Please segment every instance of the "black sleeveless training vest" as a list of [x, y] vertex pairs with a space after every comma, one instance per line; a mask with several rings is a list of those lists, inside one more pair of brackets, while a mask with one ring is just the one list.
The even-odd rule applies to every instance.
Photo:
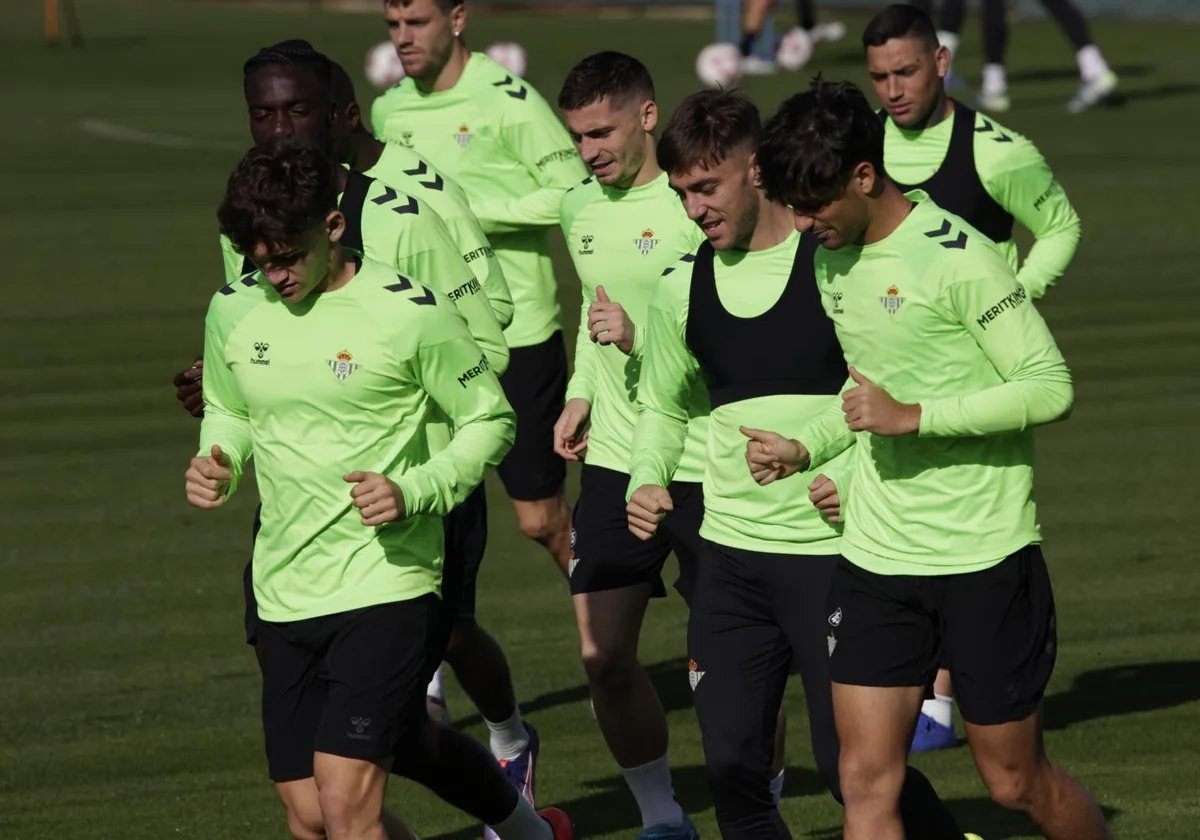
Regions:
[[689, 312], [685, 339], [698, 362], [714, 409], [730, 403], [768, 395], [831, 395], [839, 393], [849, 373], [833, 324], [823, 309], [813, 267], [818, 240], [814, 236], [803, 234], [787, 284], [775, 305], [756, 317], [742, 319], [730, 313], [718, 299], [714, 270], [715, 250], [707, 241], [696, 252], [689, 298]]
[[[954, 104], [954, 117], [951, 136], [945, 158], [935, 173], [923, 183], [910, 185], [896, 182], [902, 192], [917, 189], [925, 191], [938, 206], [960, 217], [996, 243], [1005, 242], [1012, 238], [1014, 217], [991, 197], [980, 180], [976, 166], [974, 148], [974, 134], [979, 133], [995, 133], [994, 142], [1012, 142], [1011, 138], [996, 129], [990, 121], [985, 119], [983, 127], [975, 128], [976, 112], [955, 99]], [[881, 111], [885, 123], [887, 119], [886, 111]]]

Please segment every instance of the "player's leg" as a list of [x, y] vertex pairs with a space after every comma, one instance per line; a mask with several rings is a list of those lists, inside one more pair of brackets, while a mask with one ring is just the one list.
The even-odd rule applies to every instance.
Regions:
[[771, 34], [766, 31], [773, 0], [744, 0], [740, 42], [739, 47], [742, 55], [741, 72], [747, 75], [760, 75], [774, 72], [776, 68], [773, 60], [774, 44], [759, 43]]
[[839, 774], [845, 809], [845, 840], [898, 840], [905, 836], [905, 819], [913, 819], [910, 807], [901, 808], [902, 793], [912, 796], [921, 780], [907, 771], [907, 756], [925, 689], [933, 681], [939, 649], [937, 629], [932, 609], [932, 596], [926, 580], [910, 577], [874, 575], [842, 559], [837, 563], [824, 614], [835, 722], [840, 749]]
[[1106, 840], [1111, 837], [1099, 807], [1085, 789], [1050, 762], [1043, 749], [1040, 705], [1056, 659], [1056, 617], [1051, 583], [1040, 548], [1031, 545], [985, 571], [940, 579], [939, 601], [959, 705], [966, 725], [967, 736], [980, 774], [996, 802], [1027, 814], [1048, 840]]
[[761, 576], [755, 553], [709, 544], [701, 562], [689, 623], [688, 640], [690, 678], [702, 735], [706, 767], [721, 836], [727, 840], [767, 840], [792, 837], [780, 815], [770, 789], [772, 756], [777, 717], [788, 676], [792, 653], [784, 633], [774, 619], [767, 579]]
[[814, 44], [822, 42], [831, 42], [840, 40], [846, 35], [846, 25], [841, 21], [828, 21], [820, 23], [817, 20], [815, 0], [795, 0], [797, 23], [800, 28], [808, 32]]
[[[937, 33], [939, 43], [947, 48], [950, 54], [952, 68], [954, 59], [959, 49], [961, 32], [966, 12], [966, 5], [965, 0], [943, 0], [938, 20]], [[952, 89], [962, 86], [951, 70], [945, 81], [947, 86]]]
[[1009, 98], [1005, 65], [1005, 55], [1008, 33], [1005, 4], [1003, 0], [983, 0], [982, 20], [985, 60], [982, 85], [977, 104], [982, 110], [998, 112], [1006, 111], [1012, 106]]
[[499, 466], [497, 471], [513, 504], [521, 533], [548, 549], [565, 578], [568, 573], [570, 514], [564, 491], [566, 464], [553, 450], [553, 429], [565, 402], [567, 371], [565, 347], [561, 330], [541, 344], [511, 349], [509, 367], [501, 378], [501, 383], [518, 419], [514, 445]]
[[[638, 639], [649, 598], [665, 595], [660, 572], [671, 547], [661, 533], [648, 542], [641, 541], [628, 530], [624, 496], [629, 477], [624, 473], [585, 464], [581, 472], [580, 493], [573, 516], [570, 583], [581, 642], [581, 654], [589, 684], [594, 713], [604, 738], [638, 804], [647, 836], [687, 837], [693, 829], [675, 799], [667, 756], [668, 730], [665, 712], [647, 673], [638, 660]], [[664, 527], [686, 513], [682, 508], [664, 518]]]
[[327, 840], [387, 840], [383, 822], [383, 802], [391, 757], [374, 762], [317, 752], [314, 757], [314, 773], [322, 817], [325, 823]]
[[1118, 81], [1099, 48], [1092, 41], [1088, 23], [1081, 9], [1071, 0], [1042, 0], [1042, 4], [1059, 25], [1075, 50], [1082, 83], [1078, 92], [1068, 104], [1070, 112], [1080, 112], [1101, 102], [1115, 91]]

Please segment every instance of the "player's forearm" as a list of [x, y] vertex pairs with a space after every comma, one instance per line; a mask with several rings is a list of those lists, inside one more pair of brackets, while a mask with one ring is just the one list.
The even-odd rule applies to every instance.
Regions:
[[421, 514], [444, 516], [460, 504], [484, 479], [488, 471], [499, 463], [511, 447], [515, 438], [515, 416], [505, 403], [503, 411], [499, 408], [487, 416], [459, 426], [448, 446], [424, 464], [392, 477], [403, 493], [407, 517]]
[[[855, 443], [856, 435], [847, 424], [842, 406], [841, 394], [831, 397], [829, 406], [806, 425], [796, 439], [802, 444], [809, 454], [809, 462], [805, 469], [809, 470], [816, 469], [839, 455]], [[852, 380], [847, 380], [842, 389], [843, 392], [857, 386]]]
[[485, 294], [490, 304], [494, 315], [502, 330], [507, 329], [514, 317], [515, 309], [510, 288], [499, 261], [488, 247], [489, 255], [484, 264], [485, 275], [481, 280]]
[[666, 487], [670, 484], [682, 458], [687, 434], [688, 422], [686, 411], [681, 415], [677, 411], [667, 412], [661, 408], [641, 404], [633, 440], [630, 467], [630, 481], [626, 496], [631, 495], [637, 488], [647, 484]]
[[588, 302], [585, 298], [581, 307], [580, 324], [578, 329], [574, 362], [574, 371], [568, 383], [565, 399], [583, 399], [593, 404], [596, 390], [595, 361], [596, 347], [590, 339], [590, 332], [587, 325]]
[[1032, 372], [1030, 378], [1012, 381], [969, 395], [932, 400], [921, 403], [920, 436], [925, 437], [956, 437], [979, 436], [1012, 432], [1065, 419], [1073, 408], [1073, 387], [1070, 374], [1065, 365], [1047, 365], [1046, 369]]
[[233, 476], [227, 495], [232, 496], [239, 485], [253, 450], [251, 430], [249, 420], [229, 414], [209, 404], [202, 419], [198, 452], [199, 457], [210, 456], [214, 445], [218, 446], [230, 459]]
[[1050, 287], [1064, 274], [1075, 257], [1081, 238], [1081, 220], [1068, 205], [1071, 214], [1061, 223], [1039, 235], [1018, 273], [1017, 278], [1035, 300], [1043, 297]]
[[481, 292], [460, 297], [456, 302], [459, 310], [465, 319], [471, 336], [479, 346], [496, 376], [502, 375], [507, 369], [510, 357], [509, 349], [503, 335], [503, 330], [492, 309], [488, 298]]
[[488, 234], [521, 232], [533, 228], [556, 226], [559, 221], [559, 205], [567, 186], [542, 187], [516, 199], [497, 199], [473, 201], [471, 207], [484, 230]]

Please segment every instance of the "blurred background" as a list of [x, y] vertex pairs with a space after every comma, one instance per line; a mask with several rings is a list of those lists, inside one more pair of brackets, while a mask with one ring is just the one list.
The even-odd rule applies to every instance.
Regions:
[[[73, 47], [70, 9], [60, 14], [60, 46], [47, 48], [43, 2], [6, 0], [0, 5], [0, 242], [4, 279], [0, 322], [0, 839], [285, 838], [283, 815], [265, 775], [256, 665], [243, 641], [241, 572], [251, 546], [252, 486], [220, 512], [203, 514], [186, 505], [181, 481], [199, 429], [174, 400], [171, 377], [201, 351], [205, 306], [222, 279], [214, 212], [227, 176], [249, 143], [241, 91], [241, 65], [257, 48], [288, 38], [306, 38], [355, 73], [364, 112], [379, 90], [367, 78], [370, 50], [387, 39], [378, 0], [265, 0], [261, 2], [76, 0], [73, 11], [85, 44]], [[1121, 85], [1107, 104], [1074, 116], [1063, 107], [1079, 83], [1072, 49], [1035, 2], [1012, 5], [1008, 68], [1012, 108], [1000, 121], [1031, 138], [1049, 160], [1083, 220], [1084, 239], [1074, 265], [1040, 305], [1077, 377], [1074, 418], [1039, 433], [1038, 494], [1060, 615], [1060, 655], [1045, 708], [1049, 751], [1096, 794], [1121, 839], [1195, 838], [1200, 832], [1200, 573], [1198, 569], [1200, 433], [1200, 208], [1200, 4], [1192, 0], [1079, 0]], [[499, 483], [493, 483], [490, 552], [481, 576], [480, 613], [509, 654], [524, 714], [542, 730], [539, 801], [568, 808], [582, 838], [632, 837], [638, 815], [592, 720], [567, 588], [541, 551], [519, 535]], [[614, 48], [642, 58], [656, 78], [663, 113], [699, 86], [696, 56], [716, 39], [714, 5], [694, 2], [530, 2], [520, 5], [468, 0], [470, 46], [520, 45], [527, 79], [552, 103], [569, 66], [589, 52]], [[641, 646], [670, 714], [677, 795], [707, 837], [716, 837], [685, 669], [683, 604], [674, 594], [650, 611]], [[802, 71], [743, 77], [740, 84], [767, 114], [815, 73], [867, 83], [858, 34], [881, 2], [818, 0], [819, 19], [846, 25], [843, 40], [817, 43]], [[787, 697], [792, 723], [783, 814], [797, 837], [840, 837], [840, 812], [813, 771], [799, 685]], [[1032, 837], [1031, 828], [990, 803], [964, 747], [916, 758], [968, 829], [992, 840]], [[425, 838], [478, 838], [478, 827], [413, 785], [395, 782], [388, 800]], [[954, 66], [966, 96], [979, 86], [981, 37], [973, 4]], [[568, 337], [577, 325], [578, 283], [556, 233], [556, 264]], [[455, 723], [482, 738], [484, 728], [453, 680], [447, 680]], [[780, 34], [795, 24], [791, 2], [780, 2], [775, 23]]]

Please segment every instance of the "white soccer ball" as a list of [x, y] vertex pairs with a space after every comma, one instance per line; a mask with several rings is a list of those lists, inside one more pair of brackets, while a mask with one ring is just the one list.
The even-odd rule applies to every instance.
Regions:
[[814, 44], [811, 34], [802, 28], [796, 27], [788, 31], [781, 40], [776, 57], [777, 64], [786, 71], [797, 71], [803, 68], [812, 57]]
[[702, 48], [696, 60], [696, 73], [701, 82], [710, 88], [728, 88], [738, 81], [741, 69], [741, 53], [735, 45], [727, 43], [714, 43]]
[[499, 42], [491, 45], [485, 50], [485, 54], [493, 61], [499, 64], [517, 76], [523, 77], [527, 69], [528, 59], [525, 49], [521, 45], [511, 42]]
[[375, 46], [368, 51], [365, 63], [365, 76], [372, 85], [379, 89], [390, 88], [406, 76], [403, 66], [394, 46], [391, 41], [385, 41]]

